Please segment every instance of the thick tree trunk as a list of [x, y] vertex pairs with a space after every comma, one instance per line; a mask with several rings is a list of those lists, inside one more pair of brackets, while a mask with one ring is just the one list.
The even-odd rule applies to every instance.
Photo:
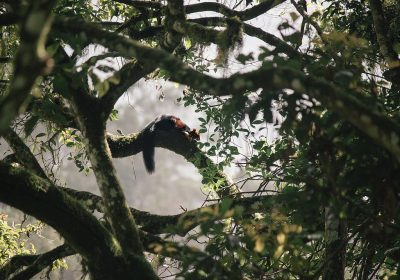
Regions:
[[345, 255], [346, 251], [347, 223], [344, 219], [340, 219], [334, 209], [332, 205], [325, 208], [325, 262], [323, 276], [323, 280], [345, 280], [345, 272], [346, 262]]

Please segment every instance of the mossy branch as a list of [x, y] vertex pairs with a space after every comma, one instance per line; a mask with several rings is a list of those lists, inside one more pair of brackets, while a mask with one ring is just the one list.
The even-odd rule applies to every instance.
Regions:
[[[140, 227], [141, 230], [152, 234], [165, 234], [163, 233], [177, 234], [184, 237], [188, 232], [198, 226], [204, 220], [201, 217], [203, 213], [216, 213], [214, 219], [217, 220], [227, 218], [222, 216], [218, 216], [218, 211], [221, 207], [221, 203], [217, 203], [190, 210], [179, 214], [171, 215], [158, 215], [132, 208], [130, 209], [135, 218], [135, 220]], [[236, 207], [242, 207], [243, 211], [242, 215], [248, 215], [265, 210], [265, 204], [273, 205], [272, 201], [284, 201], [284, 195], [264, 195], [266, 196], [248, 197], [236, 198], [232, 199], [232, 202], [227, 210], [232, 210]], [[74, 189], [63, 188], [64, 191], [87, 206], [92, 211], [97, 211], [104, 214], [104, 207], [102, 198], [89, 192], [72, 190]], [[263, 206], [263, 210], [259, 208]]]
[[[394, 66], [400, 67], [400, 62], [398, 58], [398, 54], [394, 50], [392, 46], [393, 42], [388, 31], [388, 25], [386, 22], [381, 2], [380, 0], [369, 0], [369, 3], [371, 11], [374, 24], [375, 31], [379, 45], [381, 53], [389, 65], [390, 68]], [[397, 64], [392, 66], [391, 64]]]
[[[85, 145], [86, 152], [91, 163], [92, 167], [99, 189], [104, 200], [105, 210], [106, 217], [112, 227], [116, 237], [123, 250], [124, 256], [128, 258], [132, 255], [142, 256], [143, 252], [135, 222], [128, 208], [125, 197], [114, 167], [111, 161], [111, 155], [105, 139], [105, 121], [102, 121], [102, 113], [98, 106], [97, 99], [93, 103], [91, 99], [85, 101], [85, 96], [74, 96], [72, 103], [73, 110], [76, 114], [76, 120], [78, 127], [82, 133]], [[93, 108], [88, 111], [88, 107]]]
[[162, 8], [163, 6], [161, 2], [154, 1], [150, 1], [132, 0], [112, 0], [119, 3], [121, 3], [137, 8], [141, 8], [154, 9], [158, 10]]
[[127, 62], [118, 72], [114, 73], [113, 78], [115, 78], [121, 82], [117, 83], [110, 83], [110, 88], [101, 99], [100, 101], [103, 113], [103, 118], [105, 118], [103, 121], [107, 120], [115, 104], [122, 95], [135, 83], [142, 78], [156, 69], [156, 66], [152, 65], [148, 63], [132, 62]]
[[[201, 12], [214, 12], [219, 13], [227, 17], [237, 17], [244, 21], [250, 20], [259, 16], [263, 14], [269, 10], [281, 4], [286, 1], [280, 0], [265, 0], [259, 4], [247, 9], [241, 11], [237, 11], [232, 9], [227, 6], [220, 3], [212, 2], [205, 2], [205, 1], [198, 3], [184, 6], [186, 14], [189, 14]], [[149, 1], [121, 0], [113, 0], [116, 2], [122, 3], [136, 8], [143, 9], [151, 9], [163, 12], [168, 8], [159, 2]], [[173, 1], [167, 1], [170, 2], [175, 2]]]
[[120, 251], [115, 240], [107, 229], [81, 204], [76, 200], [67, 195], [61, 190], [46, 180], [39, 177], [14, 164], [14, 166], [8, 165], [0, 162], [0, 175], [2, 179], [2, 183], [0, 189], [0, 201], [18, 209], [42, 221], [51, 226], [60, 233], [69, 245], [87, 261], [89, 270], [95, 275], [100, 273], [108, 273], [113, 270], [113, 266], [117, 267], [121, 265], [118, 255]]
[[[30, 279], [47, 267], [51, 266], [53, 262], [59, 259], [76, 254], [76, 253], [69, 245], [63, 244], [49, 251], [42, 254], [34, 255], [18, 255], [11, 258], [0, 270], [0, 279], [21, 280]], [[8, 278], [7, 277], [12, 274], [16, 272], [26, 265], [26, 268], [13, 275], [12, 277]]]
[[[277, 48], [277, 51], [282, 52], [286, 54], [292, 58], [306, 58], [303, 54], [297, 51], [291, 46], [281, 39], [270, 33], [266, 32], [260, 28], [252, 26], [251, 24], [243, 23], [243, 32], [248, 35], [259, 39], [264, 42]], [[207, 26], [226, 26], [226, 19], [218, 17], [204, 17], [188, 20], [192, 22]]]
[[47, 55], [45, 49], [45, 43], [51, 23], [51, 11], [56, 2], [51, 0], [38, 0], [32, 1], [27, 13], [21, 24], [20, 39], [20, 45], [14, 61], [14, 69], [7, 95], [0, 101], [0, 134], [4, 133], [14, 118], [23, 110], [26, 105], [29, 93], [37, 78], [51, 69], [52, 60]]
[[33, 172], [40, 177], [47, 178], [47, 176], [38, 162], [35, 157], [30, 150], [14, 130], [9, 127], [5, 132], [3, 136], [4, 138], [13, 150], [19, 163], [22, 164]]
[[227, 17], [237, 17], [243, 21], [247, 21], [257, 17], [263, 14], [269, 10], [281, 4], [286, 1], [278, 0], [267, 0], [261, 2], [253, 7], [246, 9], [242, 11], [237, 11], [230, 8], [220, 3], [212, 2], [203, 2], [185, 6], [186, 12], [188, 14], [207, 11], [219, 13]]
[[380, 0], [369, 0], [370, 8], [374, 25], [375, 32], [379, 46], [380, 52], [387, 63], [389, 70], [384, 73], [385, 77], [392, 82], [398, 85], [400, 84], [400, 65], [399, 54], [394, 50], [393, 45], [393, 37], [390, 33], [384, 14], [382, 4]]

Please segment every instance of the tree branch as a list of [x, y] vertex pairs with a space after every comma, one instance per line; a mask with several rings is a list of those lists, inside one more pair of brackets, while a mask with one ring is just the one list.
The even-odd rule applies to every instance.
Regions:
[[36, 1], [30, 1], [31, 5], [21, 27], [20, 46], [16, 55], [14, 63], [14, 70], [7, 96], [0, 101], [0, 133], [1, 135], [15, 117], [24, 108], [28, 95], [38, 76], [47, 71], [50, 66], [51, 59], [47, 57], [44, 44], [51, 24], [51, 11], [56, 1], [46, 0], [38, 0]]
[[119, 3], [121, 3], [137, 8], [146, 8], [159, 10], [163, 7], [161, 3], [162, 2], [150, 1], [146, 1], [124, 0], [112, 0]]
[[[157, 234], [164, 233], [172, 233], [184, 236], [191, 230], [200, 225], [205, 219], [212, 220], [220, 220], [232, 217], [220, 212], [222, 203], [217, 203], [190, 210], [180, 214], [167, 216], [153, 216], [149, 219], [143, 220], [144, 222], [141, 230], [151, 233]], [[245, 197], [232, 199], [230, 204], [226, 211], [233, 210], [237, 207], [241, 207], [243, 210], [242, 215], [250, 215], [259, 212], [266, 212], [266, 205], [273, 205], [273, 202], [278, 201], [284, 201], [284, 195], [273, 195], [268, 195], [270, 196]]]
[[105, 139], [105, 121], [98, 121], [103, 119], [101, 110], [96, 101], [91, 98], [86, 98], [84, 95], [74, 96], [72, 104], [76, 117], [77, 124], [84, 137], [86, 152], [90, 160], [95, 177], [104, 201], [106, 218], [110, 223], [120, 245], [125, 244], [122, 248], [125, 257], [136, 255], [143, 256], [143, 251], [134, 219], [130, 212], [114, 167], [111, 161], [110, 152]]
[[5, 131], [3, 136], [4, 138], [13, 150], [19, 163], [23, 164], [25, 166], [37, 175], [43, 178], [47, 178], [47, 176], [38, 162], [30, 150], [25, 144], [22, 140], [13, 129], [9, 128]]
[[206, 27], [203, 26], [194, 22], [184, 20], [174, 22], [173, 26], [174, 30], [178, 32], [183, 35], [187, 36], [192, 39], [196, 42], [203, 43], [208, 43], [206, 44], [213, 43], [218, 45], [222, 44], [220, 38], [223, 33], [223, 31], [216, 30], [212, 28]]
[[166, 29], [166, 33], [162, 42], [161, 47], [165, 50], [172, 53], [181, 42], [183, 36], [179, 33], [174, 30], [174, 26], [175, 22], [180, 21], [184, 21], [186, 17], [183, 4], [183, 0], [168, 0], [167, 5], [165, 11], [165, 17], [164, 24]]
[[[300, 58], [304, 56], [304, 55], [297, 51], [291, 46], [279, 38], [274, 35], [264, 31], [260, 28], [256, 27], [246, 23], [243, 23], [243, 31], [248, 35], [259, 39], [268, 44], [276, 47], [278, 51], [286, 53], [290, 58]], [[226, 21], [224, 18], [216, 17], [204, 17], [198, 18], [189, 20], [189, 21], [208, 26], [226, 26]]]
[[[221, 202], [194, 209], [175, 215], [158, 215], [132, 208], [130, 210], [135, 218], [136, 223], [141, 226], [140, 230], [153, 234], [159, 234], [168, 233], [177, 234], [184, 237], [188, 232], [198, 226], [202, 221], [202, 214], [217, 213], [221, 206]], [[248, 215], [265, 210], [266, 203], [267, 204], [272, 206], [274, 201], [284, 201], [286, 196], [281, 194], [277, 195], [274, 195], [238, 198], [232, 199], [232, 202], [227, 210], [235, 209], [235, 207], [240, 206], [244, 209], [243, 215]], [[66, 188], [61, 189], [87, 206], [89, 210], [93, 211], [96, 210], [101, 213], [104, 213], [104, 207], [102, 198], [89, 192], [75, 190]], [[213, 217], [216, 219], [223, 219], [228, 217]]]
[[18, 255], [11, 257], [7, 262], [0, 267], [0, 279], [7, 279], [8, 276], [14, 273], [22, 268], [22, 267], [31, 265], [38, 257], [38, 255]]
[[141, 238], [145, 247], [147, 251], [156, 255], [161, 255], [182, 261], [187, 260], [187, 256], [191, 256], [195, 258], [195, 260], [192, 264], [197, 270], [201, 269], [208, 273], [210, 278], [212, 274], [218, 273], [226, 277], [225, 279], [242, 279], [237, 272], [233, 272], [223, 265], [217, 260], [212, 256], [196, 248], [175, 243], [176, 242], [167, 241], [157, 236], [146, 233], [141, 232]]
[[380, 51], [383, 57], [388, 64], [390, 75], [385, 75], [391, 78], [390, 79], [393, 83], [399, 84], [400, 72], [400, 61], [398, 55], [393, 48], [393, 41], [390, 35], [387, 22], [386, 23], [382, 5], [380, 0], [369, 0], [370, 9], [371, 11], [378, 43], [379, 43]]
[[[116, 102], [127, 89], [141, 78], [150, 73], [156, 69], [156, 64], [147, 62], [146, 60], [139, 60], [133, 64], [126, 64], [121, 70], [116, 73], [116, 76], [123, 82], [116, 85], [112, 85], [100, 102], [103, 110], [104, 121], [107, 119]], [[165, 25], [167, 31], [162, 42], [162, 46], [166, 51], [171, 52], [178, 46], [183, 36], [175, 31], [173, 27], [176, 21], [182, 21], [185, 17], [182, 0], [172, 0], [167, 3]], [[154, 2], [150, 2], [149, 5], [153, 5]], [[133, 3], [137, 1], [129, 1]]]
[[17, 166], [11, 166], [0, 162], [0, 175], [2, 182], [0, 189], [0, 201], [18, 209], [42, 221], [51, 226], [61, 234], [66, 240], [68, 244], [86, 260], [90, 271], [94, 275], [107, 275], [116, 268], [121, 266], [122, 259], [118, 257], [119, 248], [111, 234], [106, 230], [102, 224], [77, 201], [64, 193], [58, 188], [46, 180], [32, 174]]
[[17, 24], [20, 19], [19, 18], [17, 14], [11, 12], [7, 12], [0, 15], [0, 26], [5, 26]]
[[250, 20], [259, 16], [263, 14], [269, 10], [284, 2], [286, 2], [282, 0], [268, 0], [260, 2], [261, 3], [250, 8], [240, 11], [233, 10], [222, 4], [213, 2], [203, 2], [185, 6], [186, 14], [208, 11], [219, 13], [227, 17], [239, 17], [243, 21]]
[[12, 62], [12, 58], [10, 57], [0, 57], [0, 63], [8, 63]]
[[126, 64], [118, 71], [112, 77], [117, 77], [121, 82], [117, 84], [111, 84], [110, 88], [106, 93], [100, 100], [101, 106], [104, 113], [103, 115], [106, 120], [114, 107], [115, 104], [122, 95], [134, 84], [139, 80], [156, 69], [156, 65], [151, 65], [148, 63], [135, 62], [131, 62]]
[[17, 271], [24, 266], [28, 266], [28, 267], [12, 276], [9, 280], [21, 280], [30, 279], [37, 274], [47, 267], [51, 266], [53, 262], [59, 259], [76, 254], [76, 253], [72, 248], [65, 244], [63, 244], [45, 253], [37, 255], [18, 255], [11, 258], [9, 262], [4, 265], [0, 270], [0, 279], [7, 279], [7, 277]]
[[[114, 167], [111, 160], [111, 154], [105, 138], [106, 123], [100, 100], [86, 92], [80, 94], [72, 94], [70, 101], [72, 110], [75, 114], [76, 123], [82, 134], [86, 152], [91, 163], [96, 180], [104, 201], [105, 216], [110, 225], [115, 236], [115, 241], [121, 249], [123, 259], [127, 265], [127, 269], [132, 271], [129, 273], [137, 273], [146, 279], [153, 280], [159, 279], [149, 262], [145, 258], [137, 226], [127, 204], [125, 197]], [[122, 273], [128, 273], [126, 270]]]
[[[316, 31], [318, 35], [325, 44], [327, 44], [326, 40], [325, 40], [322, 28], [313, 20], [306, 14], [306, 12], [303, 7], [302, 4], [298, 3], [295, 2], [295, 0], [291, 0], [292, 5], [296, 8], [297, 12], [301, 15], [306, 22], [307, 22], [312, 26], [313, 26]], [[306, 6], [305, 0], [304, 3]]]
[[[238, 11], [231, 9], [223, 4], [212, 2], [203, 2], [184, 6], [186, 14], [209, 11], [216, 12], [228, 17], [239, 17], [242, 21], [246, 21], [255, 18], [269, 10], [284, 2], [284, 0], [266, 0], [257, 5], [242, 11]], [[113, 0], [116, 2], [122, 3], [136, 8], [140, 8], [155, 9], [161, 11], [167, 9], [160, 2], [146, 1], [122, 0]]]
[[134, 219], [129, 210], [122, 188], [116, 175], [115, 169], [111, 161], [110, 152], [105, 139], [105, 126], [108, 115], [106, 117], [101, 105], [101, 101], [94, 96], [90, 95], [85, 88], [81, 89], [78, 85], [78, 90], [69, 90], [71, 93], [67, 100], [70, 102], [72, 112], [74, 113], [75, 123], [82, 134], [86, 152], [91, 163], [94, 174], [101, 193], [104, 200], [105, 216], [107, 220], [110, 224], [115, 235], [116, 241], [122, 250], [123, 256], [127, 262], [131, 262], [133, 267], [139, 266], [138, 261], [144, 265], [142, 267], [144, 275], [150, 279], [158, 279], [148, 262], [144, 259], [143, 250], [139, 237], [138, 231]]

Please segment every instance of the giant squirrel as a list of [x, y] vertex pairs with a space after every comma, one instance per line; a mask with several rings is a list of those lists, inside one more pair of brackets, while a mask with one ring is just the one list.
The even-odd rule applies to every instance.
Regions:
[[200, 140], [200, 135], [196, 129], [191, 130], [181, 119], [175, 116], [171, 115], [162, 115], [157, 117], [150, 127], [147, 128], [143, 133], [144, 140], [143, 143], [143, 158], [146, 169], [149, 173], [153, 173], [155, 169], [155, 163], [154, 159], [155, 149], [155, 144], [154, 133], [160, 130], [167, 131], [177, 130], [185, 135], [188, 139], [193, 140]]

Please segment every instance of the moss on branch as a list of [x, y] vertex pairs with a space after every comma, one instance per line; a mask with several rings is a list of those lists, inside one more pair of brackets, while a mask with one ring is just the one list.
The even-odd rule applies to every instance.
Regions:
[[202, 26], [202, 25], [187, 21], [175, 21], [173, 25], [174, 30], [190, 38], [194, 41], [200, 43], [205, 43], [207, 44], [214, 43], [219, 45], [220, 42], [219, 39], [223, 31], [219, 31], [212, 28]]
[[7, 142], [13, 150], [19, 163], [23, 164], [25, 166], [37, 175], [43, 178], [47, 178], [47, 176], [38, 162], [30, 150], [25, 144], [15, 131], [10, 128], [8, 128], [5, 132], [3, 136]]
[[88, 112], [87, 106], [93, 106], [96, 104], [90, 104], [86, 105], [85, 102], [81, 102], [82, 97], [78, 96], [74, 98], [73, 105], [76, 115], [77, 123], [84, 137], [86, 152], [90, 160], [95, 177], [104, 201], [105, 211], [106, 217], [110, 223], [114, 231], [118, 241], [121, 245], [124, 252], [125, 257], [136, 254], [142, 257], [143, 253], [135, 222], [128, 208], [122, 188], [116, 174], [115, 169], [111, 161], [111, 155], [105, 139], [105, 121], [101, 121], [102, 112], [98, 110]]
[[24, 111], [27, 101], [29, 93], [37, 78], [44, 73], [48, 71], [53, 61], [47, 55], [45, 49], [45, 42], [51, 23], [51, 11], [56, 1], [46, 0], [38, 0], [32, 1], [27, 14], [22, 22], [20, 34], [21, 34], [20, 45], [14, 61], [14, 69], [8, 93], [0, 102], [0, 134], [6, 130], [12, 120], [17, 116], [20, 111]]
[[89, 269], [94, 275], [104, 273], [108, 274], [116, 267], [122, 268], [122, 260], [119, 256], [120, 250], [115, 240], [108, 230], [90, 213], [76, 200], [67, 195], [61, 190], [46, 180], [32, 174], [17, 166], [12, 166], [0, 163], [0, 175], [2, 179], [2, 183], [0, 189], [0, 201], [16, 208], [42, 221], [51, 226], [61, 234], [72, 248], [84, 258], [87, 262]]
[[394, 50], [392, 46], [393, 42], [388, 31], [387, 24], [385, 19], [383, 10], [382, 5], [380, 0], [369, 0], [369, 3], [371, 11], [374, 24], [375, 31], [379, 45], [381, 53], [385, 59], [389, 63], [389, 67], [391, 67], [390, 64], [398, 64], [393, 66], [400, 67], [400, 62], [398, 58], [398, 54]]
[[[217, 213], [222, 203], [216, 203], [206, 206], [190, 210], [180, 214], [172, 215], [157, 215], [144, 211], [138, 210], [134, 208], [130, 208], [137, 224], [141, 226], [140, 230], [153, 234], [162, 234], [166, 233], [177, 234], [181, 236], [185, 236], [190, 231], [200, 224], [202, 220], [201, 217], [202, 213]], [[242, 207], [244, 210], [242, 214], [247, 215], [261, 211], [260, 207], [264, 207], [263, 209], [265, 212], [265, 205], [273, 205], [272, 201], [284, 201], [284, 195], [274, 195], [270, 196], [246, 197], [233, 199], [228, 210], [233, 209], [238, 206]], [[89, 192], [72, 190], [74, 189], [63, 188], [64, 191], [87, 206], [92, 211], [98, 210], [100, 213], [104, 213], [103, 199], [99, 196], [93, 194]], [[215, 220], [227, 218], [225, 217], [215, 216]]]
[[393, 46], [394, 44], [393, 37], [390, 33], [390, 29], [388, 29], [388, 25], [384, 15], [382, 4], [380, 0], [369, 0], [369, 3], [372, 15], [374, 26], [375, 32], [379, 46], [380, 52], [387, 63], [389, 70], [384, 73], [385, 77], [392, 82], [398, 85], [400, 84], [400, 65], [399, 54], [395, 51]]
[[[250, 20], [259, 16], [263, 14], [269, 10], [279, 5], [286, 1], [280, 0], [266, 0], [250, 8], [246, 9], [242, 11], [237, 11], [232, 9], [227, 6], [220, 3], [203, 1], [199, 3], [184, 6], [185, 12], [187, 14], [202, 12], [214, 12], [219, 13], [227, 17], [239, 17], [243, 21]], [[143, 8], [148, 9], [164, 12], [168, 8], [159, 2], [149, 1], [121, 0], [113, 0], [116, 2], [122, 3], [136, 8], [143, 9]], [[168, 3], [174, 3], [178, 1], [168, 1]]]
[[49, 251], [42, 254], [36, 255], [18, 255], [11, 258], [0, 270], [0, 279], [7, 279], [8, 276], [16, 272], [22, 268], [26, 266], [26, 268], [13, 275], [9, 280], [21, 280], [30, 279], [37, 274], [47, 267], [51, 266], [53, 262], [59, 259], [76, 254], [76, 253], [72, 248], [65, 244], [63, 244]]

